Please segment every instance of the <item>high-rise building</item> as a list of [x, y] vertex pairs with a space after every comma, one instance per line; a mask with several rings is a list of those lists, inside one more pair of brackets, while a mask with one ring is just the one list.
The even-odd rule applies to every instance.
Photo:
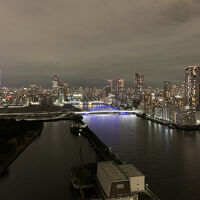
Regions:
[[52, 91], [53, 89], [52, 98], [53, 102], [56, 102], [58, 100], [59, 96], [59, 79], [57, 75], [54, 75], [52, 79]]
[[52, 88], [53, 90], [57, 90], [59, 86], [59, 79], [57, 75], [54, 75], [52, 79]]
[[62, 103], [64, 103], [64, 101], [68, 100], [69, 90], [68, 83], [66, 82], [60, 82], [59, 85], [59, 101]]
[[124, 103], [124, 79], [119, 78], [121, 79], [116, 79], [108, 80], [109, 84], [108, 88], [108, 92], [109, 90], [111, 94], [110, 93], [111, 102], [116, 106], [123, 105]]
[[110, 91], [113, 93], [119, 92], [124, 90], [124, 80], [122, 79], [111, 79], [113, 80], [108, 80], [110, 88]]
[[141, 98], [142, 90], [144, 82], [144, 75], [136, 73], [135, 74], [134, 81], [134, 85], [135, 95], [140, 98]]
[[124, 91], [124, 87], [125, 83], [124, 79], [118, 79], [119, 91], [122, 92]]
[[171, 82], [169, 81], [164, 81], [164, 96], [166, 100], [170, 100], [171, 96]]
[[189, 66], [185, 68], [185, 105], [192, 109], [194, 109], [199, 105], [200, 101], [200, 66]]

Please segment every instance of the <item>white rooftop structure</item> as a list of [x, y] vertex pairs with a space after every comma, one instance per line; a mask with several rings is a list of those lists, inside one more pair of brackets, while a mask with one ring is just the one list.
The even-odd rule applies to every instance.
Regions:
[[131, 177], [144, 176], [138, 169], [131, 164], [124, 164], [122, 165], [118, 165], [118, 166], [123, 172], [127, 177]]
[[102, 168], [105, 174], [106, 174], [110, 181], [115, 181], [124, 180], [128, 179], [118, 167], [118, 166], [111, 161], [106, 161], [108, 162], [99, 162], [99, 166], [100, 164]]
[[97, 174], [97, 178], [106, 196], [106, 198], [112, 198], [125, 197], [128, 199], [132, 197], [138, 193], [144, 191], [145, 183], [145, 176], [135, 167], [131, 164], [123, 164], [119, 165], [117, 164], [113, 161], [100, 161], [102, 162], [98, 162]]

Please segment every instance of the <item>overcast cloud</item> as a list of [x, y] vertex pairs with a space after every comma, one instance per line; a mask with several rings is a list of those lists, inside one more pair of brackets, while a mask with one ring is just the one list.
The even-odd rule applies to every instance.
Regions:
[[3, 73], [3, 84], [9, 86], [15, 86], [28, 85], [34, 83], [44, 86], [48, 86], [52, 76], [56, 74], [69, 83], [77, 85], [100, 86], [104, 85], [107, 79], [120, 77], [129, 81], [133, 80], [134, 72], [144, 73], [146, 85], [161, 86], [164, 80], [169, 80], [182, 81], [184, 78], [184, 67], [189, 65], [200, 64], [200, 0], [55, 0], [0, 0], [0, 67]]

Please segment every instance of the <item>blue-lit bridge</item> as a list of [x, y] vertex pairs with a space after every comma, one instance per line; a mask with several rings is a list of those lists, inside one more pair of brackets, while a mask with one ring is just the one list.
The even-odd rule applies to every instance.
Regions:
[[88, 111], [79, 111], [74, 113], [77, 114], [82, 115], [87, 114], [85, 115], [92, 114], [132, 114], [139, 113], [138, 111], [134, 110], [129, 111], [125, 110], [120, 110], [116, 108], [110, 107], [112, 106], [102, 105], [104, 106], [100, 106], [92, 109]]
[[73, 100], [75, 101], [69, 101], [65, 102], [65, 104], [78, 105], [96, 105], [105, 104], [105, 102], [101, 101], [91, 101], [87, 102], [77, 101]]

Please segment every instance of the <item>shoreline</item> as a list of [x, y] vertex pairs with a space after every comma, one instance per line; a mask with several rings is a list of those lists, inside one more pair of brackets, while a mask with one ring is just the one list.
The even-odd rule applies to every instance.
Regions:
[[188, 125], [182, 126], [177, 124], [171, 123], [171, 122], [159, 119], [152, 118], [147, 116], [144, 116], [143, 118], [159, 124], [164, 125], [172, 129], [178, 129], [186, 131], [189, 131], [200, 130], [200, 126], [199, 125], [191, 126], [186, 126]]
[[135, 116], [140, 117], [147, 120], [163, 125], [164, 125], [170, 128], [171, 129], [177, 129], [181, 130], [188, 131], [200, 130], [200, 125], [189, 126], [187, 125], [183, 126], [176, 124], [173, 123], [165, 120], [153, 118], [148, 116], [145, 115], [147, 114], [142, 113], [144, 114], [136, 113], [133, 111], [134, 115], [137, 115]]
[[[96, 135], [92, 130], [87, 127], [85, 131], [83, 132], [87, 133], [82, 135], [85, 136], [90, 144], [94, 149], [96, 153], [96, 155], [100, 158], [98, 159], [108, 160], [112, 160], [116, 162], [117, 163], [121, 164], [125, 163], [123, 162], [106, 146]], [[42, 130], [42, 127], [41, 129], [35, 132], [32, 137], [28, 138], [25, 143], [26, 144], [21, 145], [13, 155], [9, 157], [9, 158], [0, 168], [0, 176], [3, 176], [6, 171], [8, 168], [29, 145], [41, 134]], [[154, 200], [158, 200], [158, 196], [157, 198], [152, 191], [146, 186], [145, 187], [145, 194], [150, 198]], [[51, 120], [54, 121], [58, 121], [56, 120]], [[81, 121], [85, 124], [82, 120]], [[75, 121], [77, 120], [72, 120]]]
[[[116, 154], [112, 152], [110, 148], [107, 147], [91, 129], [87, 126], [83, 132], [82, 135], [87, 138], [87, 139], [90, 144], [94, 149], [98, 158], [106, 161], [107, 160], [112, 160], [116, 163], [119, 164], [123, 164], [126, 162], [123, 162], [118, 158]], [[144, 194], [146, 195], [153, 200], [159, 200], [159, 199], [145, 184], [145, 190]], [[146, 199], [145, 196], [144, 199]], [[83, 121], [82, 122], [85, 124]]]
[[[1, 177], [11, 164], [15, 161], [26, 148], [41, 134], [42, 130], [42, 129], [34, 133], [32, 137], [28, 138], [26, 142], [25, 143], [25, 144], [18, 146], [19, 150], [18, 148], [15, 153], [12, 155], [8, 157], [10, 158], [6, 161], [5, 162], [1, 167], [0, 165], [0, 175]], [[30, 131], [29, 132], [30, 134]]]

